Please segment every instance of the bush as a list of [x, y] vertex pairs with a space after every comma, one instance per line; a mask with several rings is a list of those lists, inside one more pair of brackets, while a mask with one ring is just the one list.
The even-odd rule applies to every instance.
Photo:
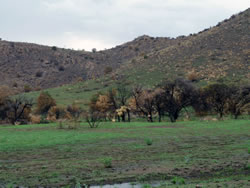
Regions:
[[36, 71], [36, 77], [42, 77], [43, 73], [42, 71], [38, 71], [37, 73]]
[[95, 49], [94, 47], [92, 50], [93, 53], [96, 53], [97, 51], [96, 47]]
[[184, 179], [180, 177], [174, 177], [171, 181], [171, 183], [179, 185], [182, 185], [186, 184]]
[[59, 66], [58, 70], [60, 71], [64, 71], [65, 70], [64, 66], [60, 65], [62, 66]]
[[31, 115], [30, 118], [32, 124], [40, 124], [41, 120], [41, 116], [39, 115]]
[[67, 113], [65, 109], [66, 108], [55, 106], [53, 106], [53, 108], [52, 106], [48, 112], [48, 119], [53, 119], [58, 120], [56, 119], [61, 119], [65, 118]]
[[152, 139], [148, 138], [146, 139], [146, 143], [148, 146], [152, 145], [153, 142]]
[[103, 159], [102, 158], [102, 162], [105, 168], [111, 168], [112, 166], [112, 158], [111, 157], [107, 157]]
[[32, 91], [32, 88], [28, 85], [24, 85], [24, 92], [27, 92], [25, 93], [30, 92]]
[[51, 107], [56, 106], [56, 102], [55, 101], [48, 92], [41, 92], [37, 100], [37, 106], [36, 113], [39, 114], [47, 114]]
[[57, 48], [58, 47], [54, 46], [50, 48], [54, 51], [58, 50], [57, 49]]
[[105, 75], [109, 74], [113, 71], [112, 67], [108, 66], [106, 68], [105, 66], [104, 73]]
[[190, 72], [187, 77], [188, 80], [192, 82], [197, 82], [199, 79], [199, 75], [198, 77], [197, 73], [193, 72]]

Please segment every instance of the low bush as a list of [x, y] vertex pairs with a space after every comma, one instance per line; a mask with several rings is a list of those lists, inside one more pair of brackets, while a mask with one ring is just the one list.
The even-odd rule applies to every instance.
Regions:
[[105, 158], [101, 160], [105, 168], [111, 168], [112, 166], [112, 158], [110, 157], [105, 157]]
[[40, 124], [41, 122], [41, 116], [39, 115], [30, 115], [30, 119], [32, 124]]
[[149, 138], [148, 138], [145, 140], [147, 145], [149, 146], [153, 144], [153, 140]]

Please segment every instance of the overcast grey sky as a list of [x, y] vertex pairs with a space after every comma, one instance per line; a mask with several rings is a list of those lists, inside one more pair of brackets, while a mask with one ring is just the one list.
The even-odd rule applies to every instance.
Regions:
[[89, 50], [95, 47], [99, 50], [106, 48], [110, 48], [128, 41], [132, 40], [137, 37], [144, 34], [156, 37], [156, 36], [173, 37], [195, 33], [214, 25], [236, 13], [245, 10], [250, 7], [250, 0], [0, 0], [0, 38], [5, 40], [30, 42], [53, 46], [54, 45], [60, 47]]

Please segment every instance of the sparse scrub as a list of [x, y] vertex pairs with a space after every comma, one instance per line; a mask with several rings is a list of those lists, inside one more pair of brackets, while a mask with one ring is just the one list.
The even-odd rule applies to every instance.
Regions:
[[174, 184], [178, 185], [182, 185], [186, 184], [185, 179], [181, 177], [174, 177], [173, 179], [172, 177], [171, 183]]
[[32, 88], [28, 85], [24, 85], [24, 92], [27, 93], [32, 91]]

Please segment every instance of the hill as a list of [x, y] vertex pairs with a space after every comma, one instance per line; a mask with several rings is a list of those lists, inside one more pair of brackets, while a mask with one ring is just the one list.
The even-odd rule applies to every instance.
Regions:
[[201, 84], [213, 81], [237, 82], [249, 82], [250, 78], [250, 67], [249, 63], [250, 51], [250, 38], [249, 34], [250, 16], [250, 9], [249, 9], [221, 22], [216, 26], [205, 30], [196, 34], [192, 34], [188, 36], [181, 36], [174, 39], [169, 38], [157, 37], [141, 36], [132, 41], [108, 50], [96, 52], [75, 51], [73, 50], [27, 43], [20, 43], [4, 41], [0, 41], [0, 85], [7, 85], [14, 88], [19, 91], [23, 91], [24, 86], [26, 85], [38, 90], [40, 89], [51, 88], [84, 80], [100, 78], [109, 72], [111, 76], [117, 78], [121, 76], [125, 76], [134, 82], [151, 86], [160, 82], [165, 78], [186, 77], [190, 74], [194, 74], [196, 78]]

